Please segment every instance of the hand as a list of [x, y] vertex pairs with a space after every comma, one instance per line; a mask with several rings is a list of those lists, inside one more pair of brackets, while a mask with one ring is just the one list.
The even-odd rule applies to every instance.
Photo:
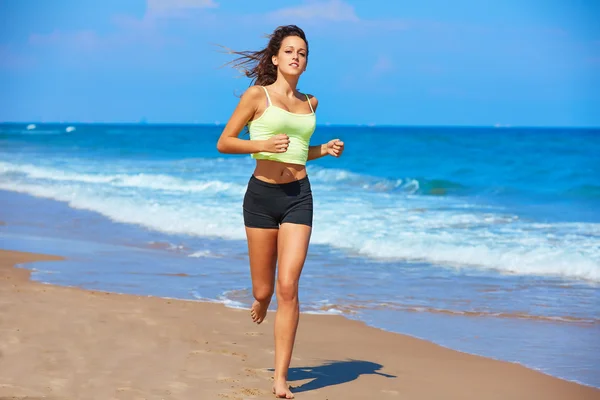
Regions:
[[338, 157], [342, 155], [344, 148], [344, 142], [338, 139], [333, 139], [326, 144], [327, 152], [330, 156]]
[[288, 135], [281, 133], [283, 134], [278, 134], [273, 136], [265, 141], [265, 146], [263, 151], [273, 153], [283, 153], [287, 151], [290, 141]]

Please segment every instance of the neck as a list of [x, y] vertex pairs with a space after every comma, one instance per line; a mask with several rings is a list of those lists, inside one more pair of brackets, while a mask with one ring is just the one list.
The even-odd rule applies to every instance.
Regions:
[[300, 76], [286, 76], [278, 72], [277, 80], [271, 86], [278, 92], [287, 96], [291, 97], [295, 95], [296, 91], [297, 84]]

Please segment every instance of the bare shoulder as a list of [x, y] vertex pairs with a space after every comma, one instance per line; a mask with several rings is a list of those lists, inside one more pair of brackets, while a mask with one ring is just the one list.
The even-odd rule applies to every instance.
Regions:
[[260, 104], [264, 103], [265, 95], [264, 91], [261, 86], [254, 85], [249, 87], [242, 95], [239, 102], [239, 107], [246, 109], [251, 109], [255, 111], [260, 108]]
[[318, 100], [314, 95], [310, 94], [306, 94], [311, 104], [313, 109], [316, 110], [318, 106]]
[[256, 85], [252, 85], [254, 86], [251, 86], [246, 90], [242, 96], [243, 99], [244, 97], [249, 100], [256, 100], [265, 96], [265, 94], [264, 89], [260, 86]]

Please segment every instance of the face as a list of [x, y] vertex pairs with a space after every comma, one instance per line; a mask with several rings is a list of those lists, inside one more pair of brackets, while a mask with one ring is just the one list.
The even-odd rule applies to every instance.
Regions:
[[272, 61], [282, 73], [293, 75], [299, 75], [306, 70], [307, 62], [307, 46], [304, 40], [297, 36], [287, 36], [282, 42], [278, 55], [273, 57]]

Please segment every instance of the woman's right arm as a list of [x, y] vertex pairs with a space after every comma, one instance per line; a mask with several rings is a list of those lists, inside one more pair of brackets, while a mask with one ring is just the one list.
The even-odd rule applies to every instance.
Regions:
[[241, 131], [251, 118], [255, 115], [260, 98], [262, 94], [257, 86], [252, 86], [243, 94], [237, 106], [225, 127], [217, 143], [217, 148], [220, 153], [241, 154], [245, 154], [256, 153], [264, 150], [264, 141], [253, 140], [246, 140], [238, 138]]
[[280, 153], [286, 152], [289, 144], [289, 137], [284, 134], [278, 134], [274, 135], [267, 140], [247, 140], [238, 138], [239, 134], [243, 128], [255, 114], [257, 110], [257, 106], [262, 101], [266, 101], [264, 91], [257, 86], [252, 86], [242, 95], [241, 99], [224, 129], [217, 143], [217, 148], [219, 152], [233, 154], [248, 154], [261, 152]]

